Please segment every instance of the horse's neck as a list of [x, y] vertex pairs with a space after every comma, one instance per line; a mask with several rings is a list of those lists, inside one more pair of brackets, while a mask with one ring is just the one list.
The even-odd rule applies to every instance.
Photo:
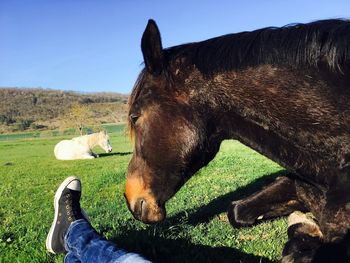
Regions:
[[87, 135], [76, 138], [76, 140], [77, 140], [84, 144], [88, 145], [90, 149], [91, 149], [98, 145], [99, 140], [98, 139], [98, 134], [89, 134], [91, 135]]
[[[292, 171], [297, 171], [303, 174], [319, 174], [323, 171], [329, 171], [336, 165], [340, 166], [335, 152], [347, 152], [347, 144], [338, 135], [338, 140], [329, 140], [325, 144], [323, 138], [336, 138], [334, 134], [340, 134], [338, 130], [348, 131], [350, 127], [341, 110], [345, 102], [344, 97], [349, 93], [331, 92], [329, 85], [316, 73], [311, 71], [301, 75], [299, 71], [294, 71], [281, 68], [272, 68], [268, 66], [262, 66], [256, 69], [248, 69], [240, 73], [230, 72], [217, 75], [202, 85], [203, 89], [197, 90], [193, 89], [193, 97], [196, 101], [200, 112], [207, 113], [206, 119], [211, 130], [210, 138], [218, 144], [221, 139], [232, 138], [237, 139], [252, 148]], [[193, 79], [198, 84], [207, 80]], [[313, 156], [318, 156], [317, 165]], [[337, 100], [338, 104], [331, 103]]]
[[98, 145], [99, 143], [99, 139], [98, 134], [90, 134], [92, 135], [88, 135], [87, 138], [87, 142], [88, 144], [91, 149]]

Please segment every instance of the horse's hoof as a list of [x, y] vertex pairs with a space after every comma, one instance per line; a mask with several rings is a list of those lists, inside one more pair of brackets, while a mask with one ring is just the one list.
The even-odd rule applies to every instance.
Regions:
[[299, 211], [296, 211], [289, 215], [288, 220], [288, 232], [289, 238], [293, 238], [297, 236], [302, 236], [307, 235], [312, 237], [316, 237], [322, 239], [323, 236], [321, 231], [319, 227], [312, 217], [307, 214], [303, 213]]
[[315, 252], [320, 246], [322, 242], [322, 233], [319, 227], [315, 221], [309, 216], [303, 213], [296, 211], [291, 214], [288, 218], [288, 241], [285, 245], [282, 254], [282, 263], [307, 262], [320, 262], [318, 261], [314, 261]]
[[239, 200], [237, 201], [233, 201], [230, 205], [228, 209], [228, 218], [230, 223], [233, 227], [238, 228], [248, 226], [250, 226], [254, 224], [256, 220], [256, 218], [251, 218], [244, 210], [248, 211], [247, 210], [242, 203], [243, 202]]

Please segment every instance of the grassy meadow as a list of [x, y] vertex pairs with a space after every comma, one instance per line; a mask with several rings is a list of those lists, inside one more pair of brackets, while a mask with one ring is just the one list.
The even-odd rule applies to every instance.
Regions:
[[124, 132], [124, 126], [109, 126], [113, 152], [109, 154], [102, 153], [102, 148], [95, 151], [102, 154], [100, 158], [89, 160], [59, 161], [54, 158], [53, 151], [54, 145], [61, 140], [73, 136], [40, 136], [24, 139], [20, 136], [14, 139], [0, 139], [0, 262], [62, 262], [64, 256], [52, 256], [45, 251], [45, 239], [53, 218], [53, 198], [57, 187], [67, 176], [74, 175], [79, 176], [83, 185], [82, 206], [88, 214], [95, 228], [108, 239], [114, 241], [121, 248], [141, 253], [155, 262], [274, 262], [279, 259], [283, 245], [286, 241], [286, 219], [280, 219], [259, 224], [250, 228], [234, 229], [230, 226], [226, 214], [226, 209], [231, 200], [239, 199], [254, 192], [284, 172], [281, 167], [255, 152], [235, 141], [224, 141], [216, 157], [209, 165], [198, 172], [167, 204], [168, 219], [158, 225], [145, 225], [133, 219], [127, 208], [123, 195], [127, 166], [132, 154], [132, 148], [128, 138]]

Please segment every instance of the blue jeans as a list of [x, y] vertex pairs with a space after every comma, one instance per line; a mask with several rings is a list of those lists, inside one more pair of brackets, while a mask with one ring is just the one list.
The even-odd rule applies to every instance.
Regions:
[[106, 262], [115, 263], [152, 263], [144, 259], [139, 255], [135, 253], [129, 253], [119, 248], [113, 243], [108, 241], [100, 236], [86, 220], [82, 219], [73, 222], [70, 226], [65, 237], [65, 247], [68, 252], [64, 260], [65, 263], [89, 263], [87, 262], [102, 263]]

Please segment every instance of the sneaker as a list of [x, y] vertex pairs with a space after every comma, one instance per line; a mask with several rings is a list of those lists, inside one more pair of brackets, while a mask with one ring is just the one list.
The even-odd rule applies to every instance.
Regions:
[[65, 233], [66, 234], [71, 223], [79, 219], [89, 220], [85, 212], [81, 209], [80, 205], [81, 189], [81, 183], [78, 177], [71, 176], [65, 179], [61, 184], [56, 192], [54, 200], [54, 208], [55, 210], [54, 219], [47, 237], [46, 242], [46, 247], [49, 252], [55, 254], [62, 253], [66, 253], [64, 242]]

